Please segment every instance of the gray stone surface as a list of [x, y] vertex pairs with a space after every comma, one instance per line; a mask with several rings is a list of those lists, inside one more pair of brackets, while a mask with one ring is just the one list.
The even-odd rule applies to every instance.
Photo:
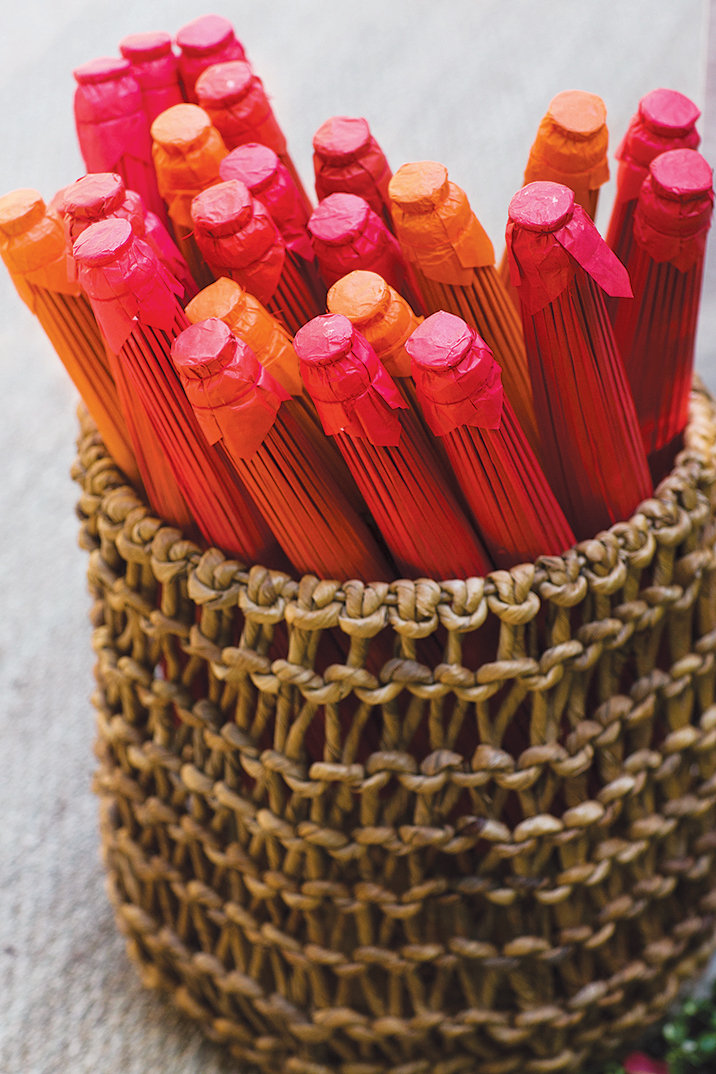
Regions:
[[[92, 679], [83, 555], [76, 546], [75, 490], [68, 476], [74, 449], [74, 392], [53, 352], [4, 276], [0, 275], [0, 332], [2, 481], [0, 487], [0, 1071], [4, 1074], [159, 1074], [215, 1074], [237, 1068], [159, 999], [144, 992], [126, 959], [103, 889], [94, 801], [89, 790], [93, 761]], [[310, 138], [330, 113], [364, 114], [395, 168], [408, 159], [440, 159], [463, 188], [499, 249], [508, 199], [518, 186], [532, 134], [550, 98], [562, 88], [587, 88], [605, 97], [614, 147], [641, 95], [659, 84], [681, 89], [703, 106], [706, 95], [707, 4], [693, 0], [584, 0], [580, 3], [484, 0], [327, 2], [322, 0], [261, 4], [238, 0], [214, 8], [232, 19], [271, 95], [302, 175], [310, 181]], [[0, 41], [1, 136], [0, 192], [19, 186], [37, 186], [47, 198], [82, 172], [71, 121], [72, 68], [97, 55], [112, 54], [122, 35], [145, 29], [176, 29], [203, 10], [187, 0], [89, 4], [88, 0], [30, 0], [5, 6]], [[716, 389], [716, 273], [710, 271], [697, 366]], [[711, 158], [716, 157], [714, 116], [710, 107], [704, 115]], [[606, 222], [609, 193], [603, 199], [598, 222]]]

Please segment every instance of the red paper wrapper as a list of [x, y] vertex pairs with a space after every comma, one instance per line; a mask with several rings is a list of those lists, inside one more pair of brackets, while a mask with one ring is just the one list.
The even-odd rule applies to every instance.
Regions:
[[321, 274], [329, 287], [343, 276], [356, 269], [370, 270], [380, 275], [415, 308], [422, 308], [408, 268], [395, 238], [364, 198], [349, 193], [334, 193], [325, 198], [312, 213], [308, 224]]
[[248, 344], [238, 339], [222, 321], [210, 318], [185, 330], [174, 342], [171, 355], [193, 408], [210, 443], [221, 441], [238, 474], [296, 570], [332, 579], [359, 578], [364, 581], [389, 580], [395, 573], [365, 525], [324, 467], [321, 450], [295, 411], [288, 411], [282, 403], [290, 397], [260, 364]]
[[[166, 269], [182, 284], [185, 300], [193, 297], [197, 289], [186, 262], [164, 226], [156, 215], [146, 211], [140, 196], [132, 191], [127, 191], [121, 176], [115, 173], [89, 173], [64, 189], [59, 205], [59, 211], [63, 218], [70, 251], [75, 241], [86, 227], [114, 215], [129, 220], [135, 235], [149, 243]], [[68, 257], [74, 273], [74, 262], [70, 252]]]
[[199, 104], [206, 110], [212, 121], [221, 134], [228, 149], [232, 150], [248, 142], [258, 142], [274, 150], [291, 175], [306, 209], [310, 212], [311, 204], [288, 151], [285, 137], [274, 114], [260, 79], [254, 74], [249, 64], [239, 61], [214, 65], [204, 71], [197, 81], [195, 88]]
[[227, 151], [220, 134], [213, 126], [207, 114], [195, 104], [181, 104], [168, 109], [157, 117], [150, 128], [153, 141], [152, 154], [160, 192], [166, 203], [178, 244], [198, 285], [203, 286], [211, 282], [211, 274], [205, 265], [194, 240], [191, 206], [195, 196], [220, 180], [219, 167]]
[[[680, 148], [696, 149], [701, 141], [695, 126], [701, 112], [690, 99], [677, 91], [666, 89], [655, 89], [643, 97], [615, 154], [619, 163], [616, 182], [616, 192], [606, 236], [607, 243], [623, 263], [627, 263], [632, 239], [633, 214], [639, 192], [648, 172], [651, 162], [661, 153]], [[607, 309], [611, 312], [612, 304], [607, 301]]]
[[536, 449], [539, 441], [533, 407], [531, 385], [519, 316], [494, 266], [494, 250], [491, 242], [472, 211], [465, 192], [450, 180], [443, 164], [427, 161], [404, 165], [393, 176], [390, 187], [396, 233], [401, 246], [415, 272], [427, 312], [447, 311], [459, 316], [476, 329], [491, 349], [502, 370], [504, 386], [530, 444]]
[[272, 149], [258, 143], [249, 143], [232, 150], [222, 162], [220, 169], [221, 178], [226, 181], [235, 179], [244, 183], [255, 198], [263, 204], [281, 233], [287, 248], [287, 255], [294, 263], [314, 295], [321, 309], [325, 306], [326, 290], [318, 270], [312, 241], [307, 229], [310, 212], [291, 174]]
[[672, 467], [688, 417], [688, 406], [693, 370], [695, 340], [707, 235], [711, 224], [714, 198], [711, 167], [697, 151], [677, 148], [655, 157], [639, 194], [633, 216], [632, 239], [625, 262], [632, 281], [634, 300], [615, 302], [612, 314], [615, 335], [633, 394], [643, 440], [655, 482], [660, 480]]
[[230, 276], [249, 291], [293, 333], [320, 310], [318, 299], [311, 291], [293, 259], [288, 256], [285, 242], [265, 207], [253, 197], [245, 185], [237, 180], [230, 180], [212, 187], [195, 198], [192, 207], [192, 216], [196, 240], [205, 260], [215, 277]]
[[162, 32], [149, 32], [130, 35], [121, 40], [119, 48], [122, 55], [130, 64], [132, 74], [140, 87], [144, 111], [149, 124], [162, 112], [168, 108], [183, 102], [183, 93], [180, 85], [177, 59], [172, 50], [172, 41], [170, 35]]
[[569, 188], [550, 182], [535, 182], [526, 186], [512, 198], [506, 237], [515, 286], [519, 288], [528, 357], [541, 442], [541, 461], [546, 475], [578, 539], [589, 538], [603, 528], [630, 516], [641, 500], [650, 496], [652, 486], [631, 395], [600, 291], [628, 297], [631, 293], [627, 272], [603, 240]]
[[139, 473], [130, 435], [110, 369], [105, 347], [90, 307], [77, 282], [68, 278], [63, 225], [57, 215], [46, 210], [44, 202], [37, 191], [27, 189], [11, 192], [0, 199], [0, 252], [21, 297], [37, 318], [90, 412], [107, 447], [117, 464], [130, 480], [139, 486]]
[[106, 340], [117, 356], [126, 391], [153, 423], [162, 451], [150, 460], [154, 469], [170, 468], [204, 538], [247, 563], [259, 562], [271, 565], [280, 561], [274, 540], [244, 490], [236, 483], [226, 459], [208, 446], [169, 358], [170, 342], [189, 324], [176, 298], [178, 283], [164, 271], [151, 247], [134, 236], [128, 221], [112, 218], [88, 227], [74, 245], [80, 282], [87, 293]]
[[404, 346], [411, 358], [418, 398], [429, 427], [442, 443], [480, 535], [496, 566], [507, 568], [523, 561], [532, 561], [541, 555], [561, 554], [575, 542], [574, 536], [502, 389], [500, 368], [486, 344], [465, 321], [447, 312], [437, 312], [415, 330]]
[[180, 77], [186, 100], [192, 103], [197, 103], [195, 85], [198, 78], [205, 69], [214, 64], [237, 60], [246, 61], [245, 50], [236, 37], [232, 24], [221, 16], [209, 14], [198, 18], [183, 26], [176, 35], [176, 42], [180, 50], [178, 62]]
[[149, 123], [144, 108], [141, 88], [133, 74], [129, 61], [123, 58], [99, 58], [79, 67], [73, 72], [77, 85], [74, 98], [74, 112], [79, 145], [88, 172], [119, 172], [128, 188], [138, 192], [148, 208], [163, 219], [166, 211], [159, 192], [152, 162]]
[[393, 228], [388, 187], [392, 174], [384, 153], [372, 135], [366, 119], [341, 116], [334, 116], [325, 121], [313, 136], [315, 187], [319, 201], [334, 193], [350, 193], [364, 198], [373, 210], [381, 217], [388, 228]]
[[402, 396], [365, 339], [355, 331], [347, 317], [331, 314], [316, 318], [298, 332], [295, 339], [303, 380], [315, 403], [326, 434], [337, 438], [338, 445], [400, 571], [412, 578], [426, 575], [437, 579], [481, 575], [493, 566], [454, 497], [420, 425], [411, 415]]

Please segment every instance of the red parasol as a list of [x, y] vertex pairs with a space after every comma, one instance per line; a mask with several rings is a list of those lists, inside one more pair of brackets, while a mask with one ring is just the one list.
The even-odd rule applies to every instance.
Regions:
[[221, 442], [240, 478], [296, 570], [334, 579], [358, 578], [364, 581], [389, 580], [395, 571], [338, 485], [329, 478], [312, 432], [305, 429], [299, 411], [285, 409], [290, 396], [260, 364], [250, 346], [235, 336], [224, 322], [215, 318], [194, 324], [179, 335], [172, 345], [172, 359], [208, 442]]
[[[183, 286], [185, 300], [195, 296], [197, 289], [186, 262], [164, 226], [156, 215], [145, 210], [141, 197], [133, 191], [127, 191], [121, 177], [116, 173], [89, 173], [64, 189], [57, 208], [64, 220], [70, 251], [74, 242], [86, 227], [93, 223], [111, 216], [117, 216], [128, 219], [136, 236], [148, 242], [168, 271], [172, 273]], [[74, 273], [74, 263], [70, 253], [69, 258]]]
[[166, 219], [166, 210], [159, 192], [152, 160], [149, 121], [145, 112], [141, 88], [132, 71], [130, 62], [123, 58], [99, 58], [82, 65], [73, 72], [77, 85], [74, 98], [74, 114], [80, 149], [88, 172], [119, 172], [128, 188], [139, 193], [147, 207], [162, 219]]
[[318, 129], [313, 138], [313, 158], [316, 193], [320, 201], [333, 193], [350, 193], [363, 197], [389, 228], [393, 227], [388, 186], [392, 173], [384, 153], [372, 135], [367, 119], [342, 116], [334, 116], [325, 121]]
[[419, 422], [410, 413], [402, 396], [368, 344], [345, 316], [330, 314], [313, 319], [297, 333], [295, 341], [302, 377], [315, 403], [326, 434], [334, 437], [400, 571], [407, 577], [429, 576], [440, 579], [481, 575], [491, 569], [491, 563], [455, 498]]
[[162, 450], [148, 461], [159, 472], [170, 468], [205, 539], [248, 563], [261, 562], [270, 566], [280, 561], [275, 542], [244, 490], [236, 482], [226, 458], [207, 444], [168, 355], [172, 339], [189, 324], [176, 298], [180, 286], [163, 268], [150, 246], [135, 237], [128, 221], [112, 217], [88, 227], [75, 243], [74, 252], [80, 279], [111, 350], [118, 356], [117, 369], [136, 408], [144, 411], [153, 424]]
[[394, 236], [364, 198], [348, 193], [333, 193], [322, 200], [310, 217], [308, 225], [322, 276], [329, 286], [356, 268], [376, 272], [404, 296], [414, 309], [422, 309], [422, 303], [419, 297], [409, 268]]
[[198, 78], [205, 69], [214, 64], [236, 60], [244, 61], [246, 57], [242, 44], [237, 40], [232, 24], [221, 16], [209, 14], [198, 18], [183, 26], [176, 35], [176, 43], [180, 50], [178, 61], [180, 77], [186, 100], [192, 103], [197, 103], [195, 84]]
[[[649, 165], [661, 153], [680, 148], [696, 149], [701, 141], [695, 126], [701, 112], [690, 99], [677, 91], [666, 89], [655, 89], [641, 99], [638, 108], [616, 153], [619, 163], [616, 182], [616, 192], [606, 236], [607, 243], [623, 263], [627, 264], [631, 249], [634, 210], [640, 189], [649, 172]], [[607, 301], [607, 308], [611, 315], [616, 302]]]
[[273, 149], [289, 172], [307, 210], [311, 209], [311, 203], [304, 189], [296, 168], [288, 152], [286, 139], [274, 114], [260, 79], [255, 75], [248, 63], [237, 60], [232, 62], [218, 63], [205, 70], [198, 79], [195, 88], [199, 105], [203, 107], [222, 136], [229, 151], [248, 142], [258, 142]]
[[507, 243], [515, 284], [519, 289], [541, 446], [540, 458], [546, 475], [578, 539], [591, 537], [603, 528], [630, 516], [641, 500], [650, 495], [652, 487], [631, 394], [603, 302], [602, 289], [613, 295], [631, 295], [627, 271], [607, 246], [569, 188], [550, 182], [535, 182], [519, 190], [510, 203]]
[[150, 125], [161, 112], [184, 101], [182, 89], [179, 82], [178, 63], [172, 48], [172, 41], [169, 34], [161, 32], [146, 32], [127, 36], [120, 43], [119, 48], [122, 55], [130, 64], [131, 72], [140, 87], [145, 114]]
[[487, 343], [501, 367], [505, 389], [531, 445], [537, 448], [538, 436], [532, 401], [532, 392], [519, 315], [495, 269], [493, 245], [472, 211], [465, 192], [449, 180], [446, 168], [440, 163], [425, 161], [403, 165], [394, 175], [390, 185], [396, 234], [405, 255], [415, 272], [427, 312], [433, 313], [442, 309], [461, 317], [476, 330]]
[[496, 566], [506, 568], [545, 555], [562, 553], [576, 541], [538, 462], [523, 433], [501, 385], [501, 371], [491, 352], [474, 329], [452, 314], [442, 311], [429, 316], [404, 344], [412, 360], [412, 369], [422, 410], [434, 435], [440, 438], [476, 526]]
[[639, 194], [633, 216], [632, 238], [625, 263], [631, 277], [635, 298], [630, 302], [618, 300], [612, 313], [614, 330], [632, 390], [643, 439], [653, 477], [657, 482], [671, 469], [688, 417], [688, 406], [693, 370], [695, 340], [707, 235], [711, 224], [714, 198], [711, 167], [695, 149], [678, 149], [663, 153], [654, 159]]
[[244, 183], [254, 197], [265, 206], [285, 241], [288, 259], [292, 261], [314, 294], [321, 308], [325, 305], [326, 289], [318, 271], [313, 244], [307, 229], [310, 210], [306, 205], [289, 171], [270, 147], [253, 142], [240, 146], [229, 152], [220, 165], [220, 177], [225, 181], [235, 179]]
[[219, 166], [226, 154], [226, 148], [220, 135], [202, 109], [192, 104], [181, 104], [164, 111], [152, 122], [151, 133], [153, 141], [152, 155], [160, 192], [166, 202], [178, 244], [196, 282], [202, 287], [211, 281], [211, 274], [205, 265], [194, 241], [191, 208], [193, 198], [203, 190], [220, 181]]
[[23, 188], [0, 197], [0, 252], [22, 299], [37, 318], [90, 412], [107, 447], [118, 466], [133, 483], [140, 484], [137, 462], [102, 338], [89, 305], [77, 282], [68, 277], [65, 236], [60, 217], [47, 210], [39, 192]]
[[281, 320], [291, 333], [321, 311], [321, 306], [293, 261], [287, 258], [286, 244], [266, 208], [252, 196], [246, 185], [237, 180], [228, 180], [208, 189], [194, 199], [192, 206], [192, 217], [196, 241], [209, 268], [216, 277], [224, 275], [235, 279]]

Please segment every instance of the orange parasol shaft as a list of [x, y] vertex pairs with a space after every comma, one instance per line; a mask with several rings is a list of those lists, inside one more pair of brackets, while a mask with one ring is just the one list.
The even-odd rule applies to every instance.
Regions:
[[439, 163], [427, 161], [403, 165], [393, 176], [390, 187], [396, 233], [403, 252], [414, 270], [427, 313], [445, 310], [462, 318], [475, 329], [490, 347], [502, 370], [503, 384], [529, 442], [536, 451], [539, 443], [530, 378], [519, 315], [510, 300], [494, 266], [494, 247], [471, 208], [465, 192], [449, 180], [447, 170]]

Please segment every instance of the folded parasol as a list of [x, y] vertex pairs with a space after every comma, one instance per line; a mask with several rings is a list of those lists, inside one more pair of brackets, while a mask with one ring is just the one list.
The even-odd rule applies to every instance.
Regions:
[[232, 24], [222, 16], [210, 14], [195, 19], [183, 26], [176, 35], [176, 43], [180, 50], [178, 61], [180, 77], [186, 100], [191, 103], [197, 103], [195, 84], [198, 78], [205, 69], [214, 64], [236, 60], [245, 61], [246, 57], [243, 45], [237, 40]]
[[172, 48], [172, 41], [169, 34], [161, 32], [148, 32], [129, 35], [120, 42], [119, 48], [122, 55], [130, 64], [131, 72], [140, 87], [144, 111], [150, 125], [161, 112], [184, 101], [183, 92], [179, 81], [178, 62]]
[[367, 121], [363, 118], [335, 116], [325, 121], [318, 129], [313, 138], [313, 158], [316, 194], [320, 201], [333, 193], [350, 193], [363, 197], [389, 228], [393, 227], [388, 186], [392, 173], [384, 153], [373, 136]]

